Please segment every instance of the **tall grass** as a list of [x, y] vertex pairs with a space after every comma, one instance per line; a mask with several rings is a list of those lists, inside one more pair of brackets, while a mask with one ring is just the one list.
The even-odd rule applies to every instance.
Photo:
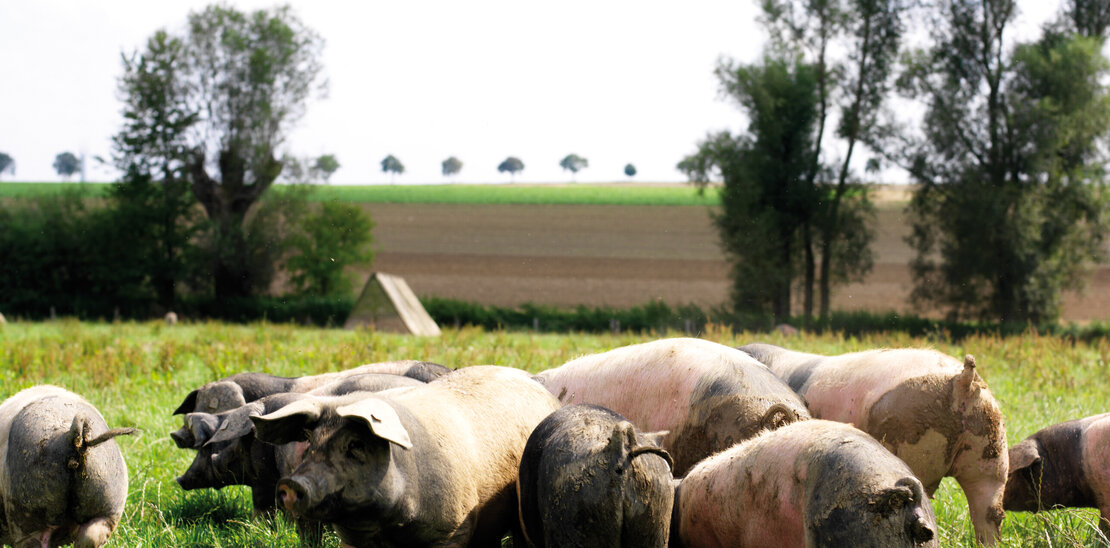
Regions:
[[[252, 517], [248, 490], [242, 487], [184, 492], [173, 482], [187, 467], [194, 453], [176, 448], [167, 433], [179, 426], [180, 418], [169, 415], [188, 391], [205, 382], [240, 371], [260, 371], [289, 376], [337, 370], [372, 361], [415, 358], [451, 365], [496, 364], [536, 371], [555, 366], [577, 356], [678, 333], [608, 334], [541, 334], [522, 332], [487, 331], [477, 328], [446, 329], [441, 337], [429, 338], [262, 323], [247, 325], [206, 323], [165, 326], [160, 323], [86, 323], [68, 320], [39, 323], [13, 322], [0, 327], [0, 399], [32, 384], [53, 383], [82, 394], [98, 407], [111, 425], [139, 427], [139, 435], [119, 439], [130, 471], [129, 496], [124, 518], [110, 546], [222, 546], [297, 547], [295, 530], [283, 517]], [[955, 343], [943, 337], [916, 338], [903, 333], [849, 335], [807, 333], [792, 337], [777, 333], [734, 332], [710, 323], [700, 336], [732, 346], [760, 340], [806, 351], [832, 354], [878, 347], [930, 346], [953, 356], [976, 355], [981, 375], [986, 379], [1006, 414], [1009, 441], [1014, 444], [1045, 425], [1106, 411], [1110, 384], [1110, 344], [1104, 338], [1085, 342], [1028, 331], [1017, 335], [971, 334]], [[1097, 511], [1070, 508], [1041, 514], [1009, 513], [1002, 530], [1004, 546], [1098, 546]], [[934, 500], [943, 546], [974, 546], [974, 539], [962, 493], [953, 480], [945, 479]], [[327, 546], [339, 546], [335, 536], [327, 538]]]

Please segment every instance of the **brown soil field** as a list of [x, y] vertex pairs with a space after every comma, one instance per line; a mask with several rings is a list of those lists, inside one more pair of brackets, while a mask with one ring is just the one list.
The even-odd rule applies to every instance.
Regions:
[[[562, 306], [578, 305], [628, 307], [659, 299], [671, 305], [691, 303], [704, 307], [722, 305], [729, 297], [728, 266], [720, 250], [707, 208], [687, 206], [497, 205], [402, 204], [364, 204], [376, 224], [374, 232], [376, 255], [372, 269], [402, 276], [419, 296], [429, 295], [506, 306], [528, 302]], [[833, 303], [835, 309], [919, 313], [907, 300], [911, 287], [908, 262], [914, 253], [902, 239], [909, 232], [903, 214], [905, 192], [886, 192], [877, 196], [879, 208], [875, 268], [865, 281], [835, 289]], [[1065, 296], [1064, 320], [1081, 321], [1110, 318], [1110, 267], [1100, 267], [1084, 293]], [[364, 281], [369, 271], [359, 272]]]

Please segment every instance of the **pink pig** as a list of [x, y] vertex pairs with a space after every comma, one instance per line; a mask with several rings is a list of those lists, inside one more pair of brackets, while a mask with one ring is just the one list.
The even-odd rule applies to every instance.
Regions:
[[864, 432], [843, 423], [808, 419], [770, 431], [699, 462], [681, 481], [676, 492], [669, 545], [673, 548], [820, 547], [885, 547], [938, 546], [935, 516], [921, 485], [908, 466]]
[[852, 424], [871, 435], [907, 464], [924, 484], [927, 493], [932, 496], [944, 476], [953, 476], [965, 492], [977, 538], [982, 544], [996, 544], [1004, 517], [1003, 492], [1007, 476], [1008, 460], [1003, 419], [998, 403], [976, 371], [974, 358], [968, 355], [963, 363], [942, 353], [926, 349], [898, 349], [865, 351], [831, 357], [792, 351], [768, 344], [751, 344], [740, 348], [763, 363], [807, 400], [814, 417]]
[[1110, 536], [1110, 464], [1107, 457], [1110, 453], [1110, 412], [1048, 426], [1009, 448], [1010, 476], [1006, 486], [1004, 504], [1006, 510], [1037, 511], [1059, 507], [1097, 507], [1101, 512], [1100, 527], [1104, 535]]
[[689, 338], [674, 338], [623, 347], [604, 353], [585, 356], [539, 374], [540, 381], [565, 403], [601, 405], [622, 415], [642, 431], [670, 431], [663, 439], [663, 446], [674, 458], [673, 470], [676, 477], [705, 457], [758, 434], [761, 430], [809, 417], [804, 400], [756, 360], [732, 348], [709, 341]]

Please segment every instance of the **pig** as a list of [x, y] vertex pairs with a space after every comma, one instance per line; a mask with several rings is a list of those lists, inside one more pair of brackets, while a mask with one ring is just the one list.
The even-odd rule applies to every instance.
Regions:
[[128, 472], [119, 448], [112, 438], [134, 432], [131, 428], [110, 429], [96, 408], [78, 395], [56, 386], [42, 385], [23, 390], [0, 403], [0, 543], [23, 548], [57, 546], [71, 543], [80, 548], [103, 546], [119, 524], [127, 494]]
[[299, 467], [278, 483], [278, 500], [295, 515], [330, 523], [344, 544], [355, 546], [499, 546], [504, 534], [519, 527], [515, 486], [521, 454], [532, 429], [562, 404], [522, 370], [493, 366], [470, 366], [455, 371], [423, 386], [390, 390], [367, 396], [359, 394], [326, 398], [308, 397], [269, 414], [252, 418], [258, 438], [272, 443], [309, 442]]
[[193, 430], [193, 438], [207, 440], [195, 447], [198, 451], [186, 472], [175, 480], [182, 489], [221, 488], [230, 485], [249, 485], [252, 491], [252, 502], [256, 513], [268, 512], [276, 507], [275, 490], [277, 482], [282, 476], [290, 473], [298, 462], [296, 448], [262, 443], [255, 438], [251, 417], [273, 412], [308, 395], [320, 396], [339, 395], [357, 392], [374, 392], [393, 388], [424, 385], [421, 381], [398, 375], [370, 373], [352, 376], [335, 381], [304, 394], [284, 393], [267, 396], [232, 410], [217, 414], [193, 413], [186, 414], [186, 422]]
[[[538, 373], [537, 378], [564, 402], [594, 404], [614, 410], [643, 431], [668, 431], [662, 445], [674, 458], [674, 475], [679, 477], [695, 463], [711, 454], [756, 435], [763, 427], [779, 425], [810, 417], [805, 401], [759, 362], [732, 348], [712, 342], [693, 338], [674, 338], [623, 347], [603, 353], [581, 357], [556, 368]], [[781, 410], [770, 424], [764, 425], [764, 418], [772, 408]]]
[[924, 349], [886, 349], [827, 356], [791, 351], [772, 345], [756, 343], [740, 348], [765, 364], [807, 400], [814, 417], [853, 424], [871, 435], [910, 466], [932, 497], [944, 476], [954, 476], [966, 495], [973, 525], [979, 542], [988, 545], [996, 544], [1004, 517], [1003, 496], [1008, 466], [1005, 428], [999, 405], [976, 369], [974, 357], [968, 355], [963, 362], [934, 350]]
[[669, 454], [658, 446], [659, 439], [640, 432], [622, 416], [602, 407], [578, 404], [564, 407], [552, 413], [538, 425], [529, 438], [521, 458], [517, 488], [520, 520], [524, 536], [529, 545], [536, 547], [588, 546], [618, 548], [667, 547], [674, 493]]
[[[289, 392], [306, 392], [348, 376], [371, 373], [402, 375], [426, 382], [447, 373], [451, 370], [439, 364], [410, 360], [366, 364], [344, 371], [294, 378], [279, 377], [257, 372], [236, 374], [207, 384], [189, 393], [173, 414], [186, 414], [196, 412], [214, 414], [234, 409], [268, 395]], [[206, 432], [206, 427], [191, 424], [186, 419], [184, 427], [170, 435], [179, 448], [187, 448], [203, 445], [207, 437], [195, 438], [196, 432]]]
[[844, 423], [815, 419], [787, 425], [736, 445], [695, 465], [679, 483], [675, 497], [670, 546], [675, 548], [774, 547], [939, 547], [935, 517], [922, 485], [907, 465], [866, 433]]
[[1110, 412], [1048, 426], [1009, 448], [1009, 472], [1003, 503], [1006, 510], [1029, 511], [1036, 512], [1057, 507], [1093, 507], [1100, 510], [1100, 528], [1105, 536], [1110, 536], [1110, 467], [1107, 463], [1107, 457], [1110, 453]]

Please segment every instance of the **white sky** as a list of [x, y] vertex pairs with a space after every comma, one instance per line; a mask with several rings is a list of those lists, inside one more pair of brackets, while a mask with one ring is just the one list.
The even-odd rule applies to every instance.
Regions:
[[[591, 165], [576, 176], [579, 182], [623, 181], [623, 165], [633, 163], [639, 172], [635, 181], [676, 182], [685, 179], [673, 166], [710, 131], [743, 128], [741, 112], [720, 97], [713, 70], [720, 55], [753, 62], [760, 54], [764, 37], [756, 24], [757, 0], [585, 1], [538, 2], [505, 0], [362, 2], [290, 1], [298, 15], [325, 38], [324, 65], [331, 93], [313, 102], [285, 146], [298, 157], [334, 153], [342, 165], [332, 183], [382, 183], [390, 180], [380, 169], [381, 158], [394, 153], [407, 168], [396, 183], [439, 183], [441, 161], [454, 154], [464, 163], [459, 182], [508, 182], [495, 168], [508, 155], [518, 156], [526, 165], [517, 182], [569, 182], [557, 162], [570, 152], [587, 158]], [[59, 181], [51, 166], [56, 153], [70, 151], [90, 157], [89, 180], [112, 181], [115, 171], [92, 164], [93, 155], [109, 156], [110, 138], [122, 124], [116, 88], [121, 52], [140, 49], [155, 29], [182, 30], [187, 14], [212, 3], [206, 0], [159, 1], [141, 0], [11, 0], [0, 2], [0, 147], [16, 160], [16, 177], [4, 174], [4, 180]], [[1032, 29], [1058, 9], [1054, 0], [1022, 0], [1021, 28]], [[243, 11], [277, 5], [272, 1], [238, 0], [229, 3]]]

